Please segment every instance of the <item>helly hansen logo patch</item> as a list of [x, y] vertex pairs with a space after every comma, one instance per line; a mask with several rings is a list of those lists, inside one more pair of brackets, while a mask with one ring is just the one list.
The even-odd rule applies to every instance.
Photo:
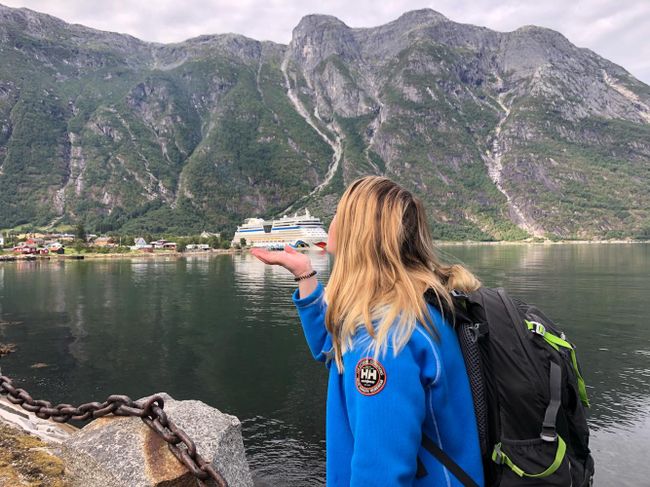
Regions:
[[384, 387], [387, 379], [385, 370], [381, 363], [375, 359], [367, 357], [360, 359], [356, 366], [355, 374], [356, 386], [359, 392], [364, 395], [369, 396], [378, 394]]

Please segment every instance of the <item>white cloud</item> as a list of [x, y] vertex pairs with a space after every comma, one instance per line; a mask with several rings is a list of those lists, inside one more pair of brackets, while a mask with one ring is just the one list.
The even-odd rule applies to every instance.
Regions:
[[382, 24], [393, 20], [406, 11], [426, 7], [435, 9], [454, 21], [479, 25], [502, 31], [510, 31], [529, 23], [558, 30], [580, 47], [586, 47], [626, 68], [641, 80], [650, 83], [650, 43], [647, 38], [650, 25], [650, 0], [577, 0], [572, 2], [565, 0], [407, 0], [378, 2], [374, 0], [331, 0], [327, 2], [312, 0], [184, 0], [159, 0], [155, 2], [120, 0], [98, 0], [91, 2], [84, 0], [0, 0], [7, 6], [28, 8], [53, 15], [68, 21], [99, 29], [128, 33], [148, 41], [175, 42], [203, 34], [235, 32], [257, 39], [286, 43], [290, 41], [291, 32], [302, 16], [312, 13], [333, 14], [352, 27], [367, 27]]

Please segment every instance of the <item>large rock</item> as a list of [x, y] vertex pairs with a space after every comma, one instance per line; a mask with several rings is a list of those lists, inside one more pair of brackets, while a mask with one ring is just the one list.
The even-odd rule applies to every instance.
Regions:
[[[72, 487], [185, 487], [196, 486], [196, 480], [168, 449], [167, 443], [138, 418], [106, 417], [94, 421], [62, 443], [62, 455], [66, 463], [66, 471]], [[171, 420], [194, 440], [199, 454], [216, 468], [228, 482], [230, 487], [252, 487], [253, 483], [245, 456], [240, 422], [236, 417], [222, 413], [202, 402], [193, 400], [176, 401], [166, 394], [160, 394], [165, 400], [164, 409]]]

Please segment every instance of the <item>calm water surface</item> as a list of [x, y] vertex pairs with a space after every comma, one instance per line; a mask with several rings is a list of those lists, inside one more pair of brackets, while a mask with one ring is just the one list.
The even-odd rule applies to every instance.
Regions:
[[[162, 260], [22, 262], [0, 264], [0, 342], [16, 342], [19, 351], [0, 360], [2, 370], [35, 395], [56, 402], [88, 402], [119, 392], [136, 398], [163, 390], [180, 399], [199, 399], [242, 419], [247, 453], [257, 484], [273, 486], [324, 486], [324, 427], [326, 368], [311, 360], [290, 296], [295, 284], [285, 270], [265, 266], [247, 254]], [[591, 400], [592, 449], [597, 463], [596, 486], [650, 486], [650, 303], [650, 245], [514, 245], [510, 246], [456, 246], [439, 248], [444, 260], [468, 264], [489, 286], [506, 286], [512, 294], [539, 305], [563, 327], [570, 339], [576, 342]], [[332, 264], [325, 254], [311, 254], [321, 280], [326, 281]], [[47, 368], [30, 368], [34, 363], [47, 363]]]

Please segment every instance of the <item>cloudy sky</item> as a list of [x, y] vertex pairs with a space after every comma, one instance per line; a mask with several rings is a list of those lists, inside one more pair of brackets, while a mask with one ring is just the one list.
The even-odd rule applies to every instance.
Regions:
[[650, 0], [442, 0], [432, 1], [410, 0], [329, 0], [325, 2], [313, 0], [177, 0], [136, 1], [118, 0], [0, 0], [2, 4], [13, 7], [25, 7], [59, 17], [67, 21], [100, 29], [128, 33], [145, 40], [163, 42], [173, 42], [204, 34], [235, 32], [257, 39], [287, 43], [291, 37], [291, 32], [302, 16], [312, 13], [333, 14], [351, 27], [365, 27], [379, 25], [395, 19], [405, 11], [427, 7], [435, 9], [454, 21], [479, 25], [502, 31], [509, 31], [530, 23], [559, 30], [576, 45], [589, 48], [627, 69], [638, 78], [650, 84]]

